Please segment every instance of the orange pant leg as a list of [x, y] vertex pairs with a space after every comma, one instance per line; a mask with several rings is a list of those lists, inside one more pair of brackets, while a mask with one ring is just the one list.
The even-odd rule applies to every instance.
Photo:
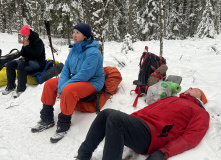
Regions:
[[49, 105], [53, 106], [55, 103], [57, 95], [58, 83], [58, 79], [60, 78], [52, 78], [54, 79], [50, 79], [45, 82], [42, 94], [41, 100], [43, 104]]
[[93, 86], [90, 82], [75, 82], [77, 83], [72, 83], [66, 86], [63, 90], [61, 96], [60, 104], [61, 112], [66, 115], [70, 115], [73, 114], [77, 101], [78, 101], [82, 98], [86, 97], [96, 92], [95, 88]]

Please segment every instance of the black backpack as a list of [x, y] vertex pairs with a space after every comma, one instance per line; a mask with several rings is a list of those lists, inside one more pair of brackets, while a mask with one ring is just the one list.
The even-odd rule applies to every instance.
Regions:
[[[0, 52], [0, 70], [4, 67], [6, 63], [20, 57], [20, 51], [17, 49], [12, 49], [7, 55], [1, 56], [1, 49]], [[12, 52], [15, 51], [17, 52]]]
[[149, 47], [145, 46], [145, 50], [142, 55], [140, 59], [140, 61], [139, 65], [140, 69], [138, 77], [138, 80], [134, 80], [133, 83], [136, 87], [135, 90], [131, 90], [138, 94], [134, 102], [133, 106], [136, 107], [138, 101], [138, 97], [140, 97], [147, 93], [148, 87], [147, 82], [149, 77], [153, 75], [150, 75], [155, 72], [159, 75], [160, 78], [160, 79], [164, 79], [166, 75], [160, 75], [161, 74], [157, 72], [157, 68], [161, 66], [162, 64], [166, 64], [166, 59], [162, 57], [160, 57], [152, 53], [148, 52], [148, 48]]

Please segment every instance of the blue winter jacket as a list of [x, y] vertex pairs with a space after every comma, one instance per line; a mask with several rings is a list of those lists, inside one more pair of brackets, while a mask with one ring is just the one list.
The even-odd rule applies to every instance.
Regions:
[[100, 91], [103, 87], [105, 79], [104, 77], [103, 62], [103, 58], [99, 50], [98, 51], [99, 44], [98, 42], [90, 38], [86, 41], [81, 42], [73, 44], [72, 43], [73, 48], [70, 51], [64, 66], [61, 73], [58, 83], [58, 93], [61, 94], [66, 85], [76, 82], [84, 82], [88, 81], [92, 83], [92, 84], [96, 90], [96, 91]]

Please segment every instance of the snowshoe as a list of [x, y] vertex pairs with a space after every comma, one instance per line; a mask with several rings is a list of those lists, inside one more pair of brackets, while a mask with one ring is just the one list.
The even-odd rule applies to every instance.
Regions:
[[53, 127], [55, 125], [54, 121], [46, 122], [45, 123], [41, 120], [40, 120], [35, 127], [31, 128], [31, 132], [33, 133], [40, 132], [46, 129]]

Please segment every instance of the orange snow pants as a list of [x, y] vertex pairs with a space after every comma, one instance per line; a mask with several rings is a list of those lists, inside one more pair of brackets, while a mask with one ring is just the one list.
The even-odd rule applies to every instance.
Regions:
[[[66, 115], [70, 115], [73, 114], [76, 104], [80, 99], [88, 96], [96, 92], [95, 88], [93, 86], [90, 82], [77, 82], [69, 84], [63, 89], [60, 99], [60, 108], [62, 113]], [[43, 90], [41, 100], [43, 104], [49, 105], [53, 106], [55, 103], [57, 95], [58, 83], [59, 78], [54, 78], [46, 81]]]

